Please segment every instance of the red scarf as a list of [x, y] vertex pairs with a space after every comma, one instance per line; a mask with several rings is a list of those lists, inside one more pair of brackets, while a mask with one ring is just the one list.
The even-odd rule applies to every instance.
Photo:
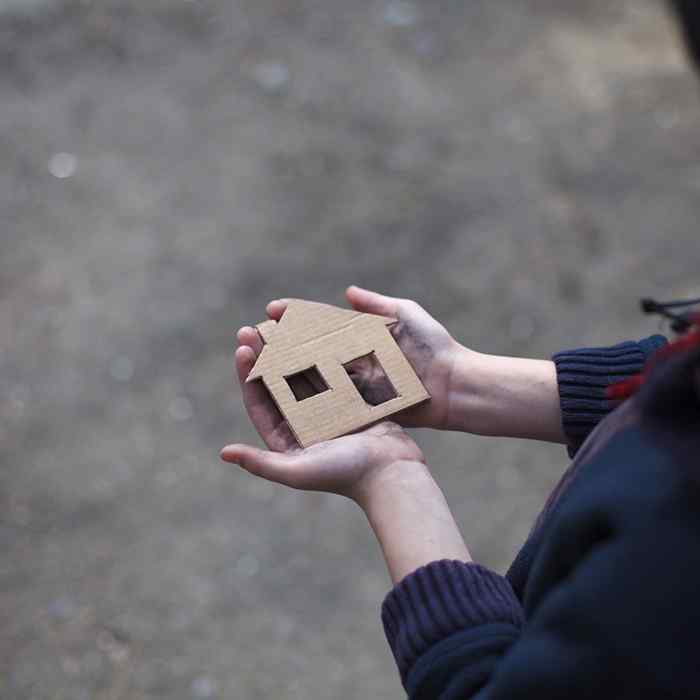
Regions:
[[642, 372], [629, 378], [606, 387], [606, 395], [609, 400], [624, 400], [635, 394], [640, 388], [658, 362], [676, 354], [680, 352], [685, 352], [700, 346], [700, 312], [690, 315], [689, 321], [693, 324], [690, 330], [683, 336], [659, 349], [646, 363]]

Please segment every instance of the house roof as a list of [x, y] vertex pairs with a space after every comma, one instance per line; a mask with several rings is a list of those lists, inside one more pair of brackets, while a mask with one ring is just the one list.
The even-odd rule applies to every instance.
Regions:
[[387, 326], [396, 323], [397, 319], [340, 308], [325, 304], [296, 299], [291, 299], [279, 322], [267, 321], [257, 326], [266, 342], [254, 366], [245, 381], [251, 381], [262, 376], [273, 355], [277, 355], [289, 348], [299, 346], [332, 332], [337, 331], [350, 324], [359, 318], [369, 316], [381, 321]]

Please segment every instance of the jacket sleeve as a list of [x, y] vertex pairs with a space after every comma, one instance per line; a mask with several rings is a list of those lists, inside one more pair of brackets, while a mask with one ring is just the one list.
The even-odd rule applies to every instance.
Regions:
[[648, 359], [667, 342], [663, 335], [655, 335], [639, 341], [628, 341], [609, 347], [583, 348], [558, 352], [552, 358], [556, 366], [563, 428], [567, 440], [569, 456], [573, 457], [590, 433], [618, 404], [606, 398], [605, 390], [611, 385], [639, 373]]
[[[420, 660], [423, 664], [426, 653], [430, 659], [434, 654], [440, 656], [456, 642], [456, 649], [461, 649], [463, 632], [473, 633], [469, 640], [469, 654], [478, 660], [503, 653], [519, 637], [523, 622], [523, 610], [507, 579], [477, 564], [445, 560], [430, 563], [400, 581], [386, 598], [382, 607], [382, 619], [386, 635], [405, 687], [409, 675]], [[473, 675], [472, 686], [477, 687], [483, 682], [483, 663], [462, 667], [460, 672]], [[449, 663], [443, 666], [443, 674], [454, 670]]]
[[[617, 434], [600, 454], [586, 466], [594, 475], [565, 496], [549, 524], [545, 544], [533, 567], [522, 609], [504, 578], [478, 565], [436, 561], [401, 581], [384, 601], [384, 625], [409, 697], [418, 700], [581, 700], [604, 696], [618, 700], [668, 697], [691, 698], [700, 686], [700, 666], [697, 662], [697, 631], [700, 627], [700, 474], [687, 479], [674, 460], [634, 426]], [[610, 470], [610, 463], [623, 466]]]

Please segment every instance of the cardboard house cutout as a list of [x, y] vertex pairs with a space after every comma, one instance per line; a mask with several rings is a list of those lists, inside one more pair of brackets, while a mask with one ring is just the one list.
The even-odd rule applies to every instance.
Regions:
[[[360, 429], [404, 409], [429, 399], [429, 395], [387, 328], [397, 320], [302, 300], [291, 300], [279, 322], [268, 320], [256, 326], [265, 344], [245, 382], [262, 380], [300, 445], [304, 447]], [[369, 356], [375, 366], [380, 366], [393, 389], [393, 397], [377, 405], [367, 403], [354, 384], [346, 368], [353, 361]], [[297, 400], [289, 379], [300, 373], [311, 371], [317, 378], [318, 394]]]

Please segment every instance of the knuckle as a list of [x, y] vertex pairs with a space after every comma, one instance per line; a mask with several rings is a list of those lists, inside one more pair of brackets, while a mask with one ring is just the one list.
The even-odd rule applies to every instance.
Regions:
[[417, 302], [413, 300], [410, 300], [409, 304], [410, 308], [414, 311], [422, 311], [423, 307]]
[[405, 314], [409, 314], [416, 311], [421, 309], [420, 305], [412, 299], [402, 299], [399, 308], [399, 310]]

